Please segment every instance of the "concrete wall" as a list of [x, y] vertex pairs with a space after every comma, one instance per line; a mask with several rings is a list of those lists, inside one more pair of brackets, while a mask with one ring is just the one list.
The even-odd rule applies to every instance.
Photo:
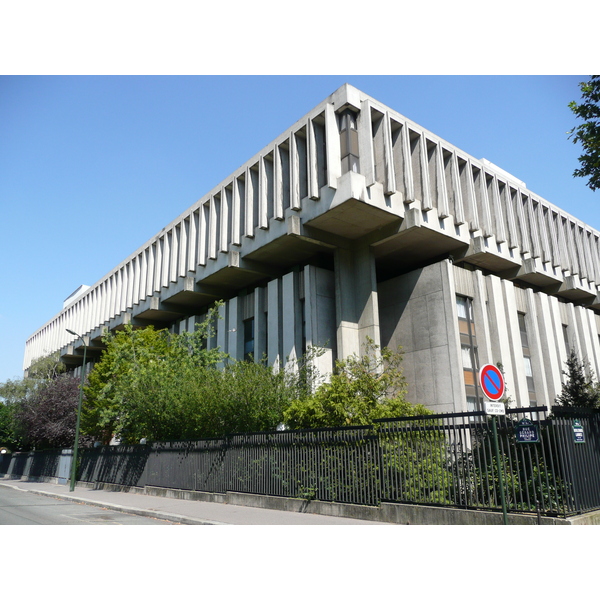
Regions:
[[458, 335], [454, 285], [449, 261], [443, 261], [381, 283], [378, 287], [381, 339], [382, 345], [394, 348], [401, 346], [404, 353], [404, 372], [408, 386], [408, 401], [424, 404], [435, 412], [447, 412], [467, 410], [463, 382], [462, 366], [460, 362], [460, 344]]

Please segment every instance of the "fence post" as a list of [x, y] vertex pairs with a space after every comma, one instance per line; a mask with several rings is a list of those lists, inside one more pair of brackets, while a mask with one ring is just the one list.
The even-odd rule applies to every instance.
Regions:
[[504, 464], [500, 465], [500, 457], [499, 450], [497, 429], [496, 420], [496, 416], [492, 414], [492, 421], [494, 445], [497, 464], [501, 499], [503, 514], [503, 521], [504, 525], [508, 525], [507, 511], [504, 488], [503, 468]]

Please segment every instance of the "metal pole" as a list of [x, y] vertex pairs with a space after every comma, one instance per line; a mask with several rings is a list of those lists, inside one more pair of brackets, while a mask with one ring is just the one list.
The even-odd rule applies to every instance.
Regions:
[[72, 331], [67, 329], [66, 331], [82, 340], [84, 351], [81, 375], [80, 389], [79, 394], [76, 427], [71, 469], [70, 482], [70, 492], [74, 492], [75, 484], [78, 451], [78, 447], [80, 424], [82, 403], [83, 389], [85, 377], [86, 352], [87, 348], [85, 342], [81, 336]]
[[507, 509], [506, 504], [504, 488], [503, 468], [500, 464], [500, 457], [499, 450], [497, 429], [496, 422], [496, 416], [492, 414], [492, 421], [494, 444], [498, 472], [501, 501], [503, 513], [503, 524], [508, 525]]

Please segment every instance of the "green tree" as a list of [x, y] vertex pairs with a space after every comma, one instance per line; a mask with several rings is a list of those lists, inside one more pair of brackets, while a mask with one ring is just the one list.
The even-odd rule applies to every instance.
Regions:
[[81, 423], [81, 431], [106, 444], [110, 441], [114, 434], [123, 427], [126, 416], [123, 410], [124, 397], [129, 392], [128, 385], [138, 386], [139, 371], [153, 362], [158, 363], [163, 360], [169, 349], [168, 334], [165, 330], [157, 331], [152, 326], [142, 329], [134, 329], [127, 324], [124, 329], [113, 334], [107, 331], [103, 337], [103, 341], [106, 346], [100, 359], [89, 373], [84, 391], [85, 396], [82, 408]]
[[[67, 374], [63, 374], [48, 380], [39, 386], [25, 399], [16, 405], [14, 411], [14, 418], [25, 446], [40, 449], [72, 447], [74, 442], [79, 391], [79, 379]], [[86, 445], [90, 441], [84, 436], [80, 438], [81, 445]]]
[[[556, 399], [557, 406], [570, 407], [599, 408], [600, 403], [600, 389], [593, 373], [585, 361], [580, 361], [574, 349], [572, 349], [566, 363], [567, 370], [562, 372], [567, 378], [562, 387], [561, 393]], [[589, 373], [589, 375], [586, 374], [586, 366]]]
[[36, 359], [29, 368], [26, 377], [17, 379], [10, 379], [0, 384], [0, 397], [6, 401], [0, 403], [0, 446], [5, 446], [13, 450], [26, 449], [28, 444], [24, 437], [24, 427], [20, 420], [21, 406], [30, 399], [44, 386], [65, 371], [65, 366], [60, 362], [58, 352]]
[[82, 418], [82, 430], [106, 444], [115, 435], [126, 443], [136, 443], [143, 438], [150, 440], [174, 440], [222, 436], [229, 433], [256, 431], [275, 428], [283, 420], [283, 411], [289, 404], [292, 389], [283, 370], [276, 372], [264, 362], [235, 362], [218, 348], [207, 349], [207, 340], [214, 335], [214, 321], [218, 315], [216, 305], [193, 333], [171, 334], [164, 330], [126, 328], [122, 331], [105, 335], [106, 350], [89, 375]]
[[579, 83], [582, 94], [582, 100], [579, 104], [575, 101], [569, 102], [569, 107], [576, 116], [584, 121], [569, 132], [569, 136], [573, 143], [580, 142], [585, 153], [578, 158], [581, 167], [575, 170], [573, 175], [579, 177], [589, 177], [588, 186], [594, 191], [600, 187], [600, 76], [592, 75], [589, 81]]
[[386, 347], [380, 349], [371, 339], [367, 339], [362, 356], [352, 355], [346, 359], [337, 361], [329, 382], [322, 384], [313, 394], [295, 398], [285, 413], [285, 421], [288, 426], [295, 428], [333, 427], [371, 424], [376, 419], [431, 414], [423, 405], [413, 405], [405, 400], [406, 390], [406, 382], [401, 369], [402, 354]]
[[6, 402], [0, 401], [0, 448], [5, 447], [11, 450], [15, 450], [20, 445], [18, 436], [16, 432], [15, 423], [13, 414], [14, 410], [14, 405]]

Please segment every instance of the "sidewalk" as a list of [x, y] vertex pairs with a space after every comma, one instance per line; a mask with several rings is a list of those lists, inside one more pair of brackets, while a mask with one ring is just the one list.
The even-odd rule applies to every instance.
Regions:
[[73, 492], [69, 492], [69, 486], [49, 483], [4, 479], [0, 479], [0, 486], [6, 486], [26, 492], [97, 506], [113, 510], [168, 520], [183, 524], [198, 525], [387, 525], [383, 523], [365, 520], [328, 516], [305, 513], [274, 510], [219, 503], [177, 499], [133, 493], [91, 489], [76, 486]]

